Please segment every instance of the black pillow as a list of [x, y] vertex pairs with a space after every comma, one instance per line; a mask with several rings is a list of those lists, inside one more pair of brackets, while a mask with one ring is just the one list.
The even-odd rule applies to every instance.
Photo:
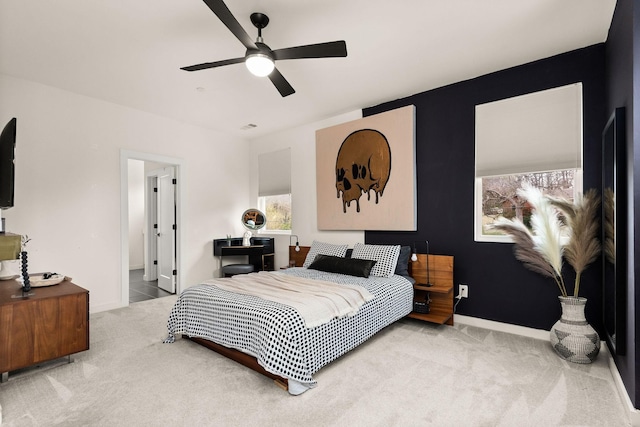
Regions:
[[347, 258], [318, 254], [312, 263], [308, 268], [326, 272], [343, 274], [360, 277], [368, 278], [371, 270], [377, 261], [370, 260]]
[[401, 246], [401, 248], [396, 267], [395, 274], [403, 276], [409, 276], [408, 267], [409, 260], [411, 255], [411, 246]]

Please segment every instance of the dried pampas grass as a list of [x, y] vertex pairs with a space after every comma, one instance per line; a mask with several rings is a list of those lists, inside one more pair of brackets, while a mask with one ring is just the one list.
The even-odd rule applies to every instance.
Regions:
[[590, 264], [597, 258], [600, 253], [601, 247], [598, 237], [598, 225], [597, 216], [600, 204], [600, 198], [594, 189], [590, 189], [583, 196], [579, 195], [573, 204], [564, 200], [557, 199], [549, 197], [550, 203], [563, 212], [566, 216], [569, 230], [571, 231], [570, 239], [564, 250], [565, 257], [568, 263], [574, 268], [576, 275], [574, 290], [574, 296], [578, 296], [580, 283], [581, 274], [586, 268]]
[[501, 217], [491, 228], [503, 231], [514, 239], [514, 252], [517, 259], [523, 263], [525, 267], [544, 276], [554, 278], [563, 296], [568, 296], [562, 274], [563, 258], [572, 266], [576, 273], [573, 296], [577, 297], [579, 293], [581, 275], [588, 265], [596, 260], [602, 249], [597, 236], [599, 224], [597, 218], [600, 202], [600, 198], [594, 189], [590, 189], [584, 196], [580, 196], [573, 202], [543, 195], [541, 191], [526, 183], [518, 192], [519, 196], [527, 200], [532, 206], [531, 231], [519, 220], [509, 220]]
[[562, 272], [564, 245], [562, 244], [563, 230], [564, 225], [558, 216], [553, 206], [540, 190], [527, 183], [517, 192], [519, 196], [524, 198], [532, 205], [533, 209], [531, 217], [531, 224], [534, 236], [535, 248], [547, 261], [552, 267], [557, 275], [561, 277]]
[[521, 261], [527, 269], [547, 277], [554, 279], [559, 288], [562, 295], [566, 296], [567, 292], [561, 275], [558, 275], [551, 265], [536, 248], [532, 234], [526, 226], [519, 220], [511, 220], [501, 217], [492, 226], [493, 229], [499, 230], [508, 234], [513, 238], [514, 244], [514, 254], [517, 260]]

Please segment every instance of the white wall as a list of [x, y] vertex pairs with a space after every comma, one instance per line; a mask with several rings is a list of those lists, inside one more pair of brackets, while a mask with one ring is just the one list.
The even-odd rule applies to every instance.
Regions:
[[182, 260], [186, 273], [183, 288], [218, 274], [212, 252], [212, 239], [233, 232], [240, 236], [243, 231], [238, 218], [249, 203], [249, 177], [236, 172], [249, 152], [247, 142], [218, 132], [189, 125], [125, 107], [0, 74], [0, 123], [4, 124], [12, 117], [17, 117], [16, 170], [15, 207], [3, 212], [9, 232], [29, 235], [32, 240], [28, 246], [30, 272], [53, 271], [73, 277], [75, 283], [90, 291], [91, 312], [99, 311], [121, 306], [120, 181], [120, 150], [130, 150], [183, 159], [187, 185], [184, 191], [183, 233], [185, 245]]
[[[298, 235], [300, 245], [307, 246], [316, 240], [332, 243], [348, 243], [351, 247], [356, 242], [364, 243], [364, 231], [321, 231], [317, 229], [316, 176], [315, 168], [316, 164], [315, 131], [319, 129], [362, 118], [361, 110], [348, 113], [256, 139], [251, 141], [251, 192], [252, 205], [257, 204], [258, 192], [258, 156], [263, 153], [291, 147], [292, 228], [292, 234]], [[288, 265], [288, 257], [289, 235], [273, 235], [275, 239], [276, 252], [275, 257], [276, 268]]]

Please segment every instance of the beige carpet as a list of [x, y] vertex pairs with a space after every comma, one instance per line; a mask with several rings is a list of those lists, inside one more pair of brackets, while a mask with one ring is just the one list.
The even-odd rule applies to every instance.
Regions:
[[558, 359], [548, 342], [466, 326], [436, 326], [408, 319], [397, 322], [354, 351], [317, 372], [318, 387], [294, 398], [262, 376], [193, 343], [181, 339], [172, 344], [162, 344], [166, 334], [166, 320], [175, 296], [133, 304], [128, 308], [92, 315], [90, 320], [91, 350], [75, 355], [75, 363], [41, 367], [18, 373], [0, 386], [3, 426], [157, 426], [161, 425], [192, 426], [499, 426], [623, 426], [630, 425], [603, 356], [591, 365], [571, 364]]

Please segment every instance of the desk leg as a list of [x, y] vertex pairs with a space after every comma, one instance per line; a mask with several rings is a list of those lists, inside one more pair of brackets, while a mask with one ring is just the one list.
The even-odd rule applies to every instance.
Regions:
[[3, 383], [8, 381], [8, 372], [2, 372], [0, 375], [0, 383]]

